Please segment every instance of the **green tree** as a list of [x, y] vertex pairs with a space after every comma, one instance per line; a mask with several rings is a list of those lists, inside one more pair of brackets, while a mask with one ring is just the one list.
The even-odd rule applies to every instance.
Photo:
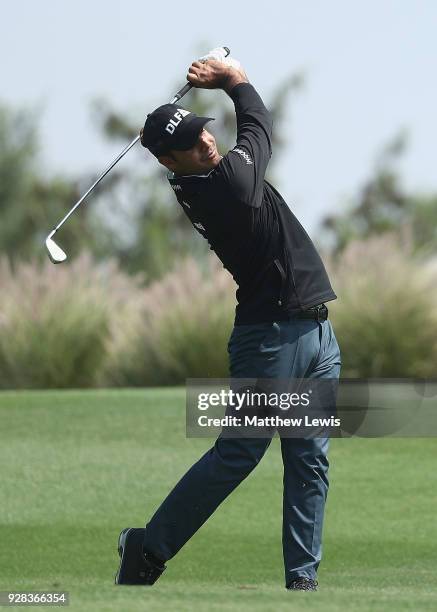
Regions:
[[[38, 163], [38, 152], [39, 148], [36, 119], [36, 114], [25, 109], [13, 110], [5, 106], [0, 106], [0, 251], [7, 256], [11, 262], [18, 260], [26, 260], [45, 257], [44, 241], [50, 229], [68, 210], [79, 197], [83, 187], [80, 181], [72, 181], [60, 176], [48, 178], [43, 175]], [[92, 211], [87, 211], [73, 217], [69, 223], [69, 231], [64, 233], [62, 243], [69, 252], [77, 252], [86, 245], [92, 248], [95, 222]]]
[[353, 240], [362, 239], [388, 232], [407, 233], [413, 244], [414, 251], [423, 254], [435, 252], [437, 248], [437, 194], [409, 193], [404, 186], [397, 165], [407, 147], [407, 138], [405, 132], [400, 132], [388, 143], [383, 148], [377, 159], [372, 173], [361, 188], [347, 203], [346, 209], [338, 214], [326, 216], [322, 222], [322, 227], [330, 234], [334, 252], [338, 254]]

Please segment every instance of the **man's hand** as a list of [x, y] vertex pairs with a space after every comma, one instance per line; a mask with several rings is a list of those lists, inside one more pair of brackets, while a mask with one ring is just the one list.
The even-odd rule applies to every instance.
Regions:
[[220, 61], [207, 59], [203, 61], [196, 61], [191, 64], [187, 75], [187, 79], [193, 86], [198, 88], [213, 89], [220, 88], [229, 93], [234, 86], [242, 82], [248, 82], [247, 76], [242, 68], [236, 68]]

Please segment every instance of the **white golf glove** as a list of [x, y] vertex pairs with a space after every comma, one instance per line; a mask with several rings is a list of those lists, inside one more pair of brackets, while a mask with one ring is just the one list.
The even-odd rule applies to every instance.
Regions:
[[226, 57], [226, 50], [222, 47], [217, 47], [208, 52], [209, 53], [201, 57], [200, 57], [198, 61], [203, 62], [206, 60], [211, 59], [221, 62], [227, 65], [237, 69], [241, 69], [241, 65], [239, 61], [235, 59], [230, 57], [231, 56]]

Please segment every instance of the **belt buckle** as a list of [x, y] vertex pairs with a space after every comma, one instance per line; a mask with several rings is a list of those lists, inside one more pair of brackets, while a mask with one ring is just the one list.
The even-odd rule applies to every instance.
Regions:
[[[327, 320], [328, 316], [328, 310], [325, 304], [320, 304], [316, 306], [316, 313], [317, 313], [316, 317], [316, 321], [318, 322], [322, 321]], [[322, 317], [322, 314], [326, 316]]]

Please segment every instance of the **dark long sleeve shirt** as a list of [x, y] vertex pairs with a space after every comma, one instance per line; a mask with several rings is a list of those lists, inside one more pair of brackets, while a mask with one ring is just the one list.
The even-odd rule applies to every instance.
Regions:
[[194, 226], [206, 240], [238, 284], [235, 325], [287, 319], [293, 313], [336, 298], [323, 264], [310, 238], [276, 189], [265, 180], [265, 173], [271, 154], [272, 120], [259, 95], [250, 83], [241, 83], [232, 89], [230, 95], [235, 105], [237, 124], [237, 143], [208, 174], [177, 176], [169, 179], [178, 201]]

